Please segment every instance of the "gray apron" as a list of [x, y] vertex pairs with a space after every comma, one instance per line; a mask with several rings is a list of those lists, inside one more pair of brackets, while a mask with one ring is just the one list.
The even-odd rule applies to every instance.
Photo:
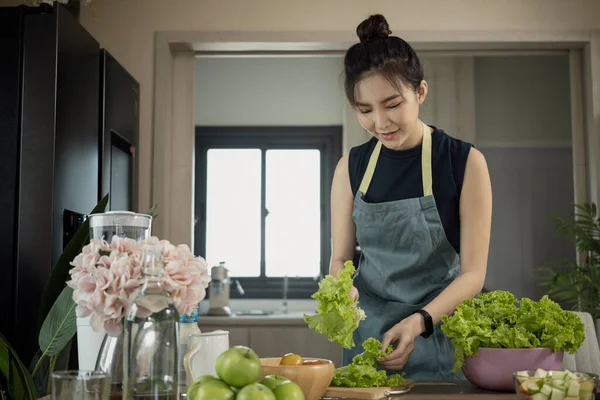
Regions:
[[[422, 123], [424, 129], [422, 151], [423, 197], [380, 203], [366, 203], [364, 197], [370, 184], [381, 149], [381, 142], [377, 143], [354, 201], [353, 216], [356, 227], [356, 236], [362, 252], [354, 284], [360, 293], [359, 304], [368, 316], [355, 331], [353, 337], [355, 344], [353, 349], [343, 351], [343, 365], [349, 364], [354, 356], [362, 352], [362, 342], [371, 337], [382, 340], [383, 334], [396, 324], [430, 302], [458, 276], [460, 271], [459, 256], [447, 239], [436, 206], [432, 190], [431, 153], [431, 131]], [[401, 371], [386, 371], [392, 373], [404, 372], [407, 378], [419, 380], [441, 380], [464, 379], [464, 375], [451, 373], [454, 352], [451, 343], [437, 324], [432, 335], [426, 339], [420, 336], [415, 337], [415, 348]]]

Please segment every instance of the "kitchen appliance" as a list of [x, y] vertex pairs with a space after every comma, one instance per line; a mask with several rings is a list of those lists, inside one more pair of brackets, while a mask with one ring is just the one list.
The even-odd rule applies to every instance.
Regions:
[[44, 4], [39, 7], [0, 7], [0, 162], [0, 208], [4, 214], [0, 228], [0, 275], [0, 305], [0, 331], [15, 348], [20, 358], [26, 363], [32, 359], [38, 347], [38, 313], [41, 297], [53, 267], [60, 256], [68, 239], [81, 221], [81, 216], [91, 211], [98, 201], [99, 153], [99, 89], [100, 45], [64, 7], [55, 3], [55, 6]]
[[230, 281], [227, 269], [224, 262], [220, 262], [218, 266], [213, 266], [211, 269], [211, 278], [209, 294], [209, 308], [208, 315], [215, 316], [231, 316], [231, 311], [229, 306], [230, 292]]
[[106, 210], [133, 210], [137, 200], [134, 181], [136, 174], [135, 144], [138, 142], [139, 128], [139, 84], [117, 60], [106, 49], [100, 49], [100, 155], [101, 159], [100, 174], [100, 198], [110, 192], [109, 203]]
[[[38, 348], [38, 340], [40, 299], [53, 267], [70, 239], [89, 213], [103, 196], [111, 189], [109, 209], [132, 209], [135, 203], [134, 146], [137, 140], [139, 86], [61, 3], [34, 6], [0, 7], [0, 174], [0, 207], [3, 211], [3, 222], [0, 226], [0, 275], [0, 304], [11, 305], [0, 309], [0, 331], [15, 348], [21, 359], [30, 361]], [[74, 340], [72, 350], [76, 350], [78, 344]], [[77, 369], [76, 360], [71, 366]]]

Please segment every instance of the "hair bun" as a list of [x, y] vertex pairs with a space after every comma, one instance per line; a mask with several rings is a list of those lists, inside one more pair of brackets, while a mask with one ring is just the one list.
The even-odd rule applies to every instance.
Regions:
[[356, 31], [359, 38], [361, 42], [368, 42], [380, 38], [386, 38], [392, 33], [386, 20], [384, 16], [380, 14], [371, 15], [371, 16], [359, 24]]

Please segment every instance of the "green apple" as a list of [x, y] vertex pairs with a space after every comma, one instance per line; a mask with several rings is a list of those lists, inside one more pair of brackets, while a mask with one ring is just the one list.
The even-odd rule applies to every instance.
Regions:
[[215, 369], [220, 379], [229, 385], [234, 387], [241, 388], [255, 382], [259, 379], [261, 371], [261, 366], [260, 359], [256, 353], [248, 347], [244, 346], [234, 346], [219, 355], [216, 360]]
[[283, 376], [277, 375], [267, 375], [262, 379], [260, 383], [266, 386], [270, 389], [272, 390], [274, 387], [283, 383], [289, 381], [289, 379]]
[[214, 380], [218, 380], [219, 379], [211, 375], [204, 375], [197, 378], [188, 389], [188, 397], [190, 397], [189, 393], [196, 393], [198, 387], [202, 384], [208, 381]]
[[255, 382], [244, 387], [239, 391], [235, 399], [238, 400], [277, 400], [273, 392], [267, 387], [261, 383]]
[[212, 375], [203, 375], [199, 377], [192, 383], [195, 384], [201, 384], [211, 380], [218, 380], [218, 378], [217, 378]]
[[299, 385], [292, 381], [288, 380], [272, 388], [272, 391], [275, 396], [276, 400], [305, 400], [305, 396], [303, 391]]
[[187, 391], [187, 400], [235, 400], [235, 394], [228, 385], [221, 381], [216, 379], [210, 380], [210, 379], [202, 383], [195, 382]]

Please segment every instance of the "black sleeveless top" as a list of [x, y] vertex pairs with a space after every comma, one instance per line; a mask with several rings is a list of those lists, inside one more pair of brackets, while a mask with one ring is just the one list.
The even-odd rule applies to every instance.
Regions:
[[[459, 202], [468, 154], [473, 145], [454, 138], [448, 135], [442, 130], [432, 126], [434, 130], [432, 134], [432, 177], [433, 193], [446, 236], [448, 240], [458, 253], [460, 253], [460, 229]], [[370, 203], [379, 203], [423, 196], [423, 189], [421, 159], [422, 144], [406, 150], [391, 150], [382, 145], [380, 154], [371, 183], [364, 200]], [[352, 191], [355, 196], [377, 141], [374, 137], [367, 142], [351, 149], [349, 155], [349, 174]]]

